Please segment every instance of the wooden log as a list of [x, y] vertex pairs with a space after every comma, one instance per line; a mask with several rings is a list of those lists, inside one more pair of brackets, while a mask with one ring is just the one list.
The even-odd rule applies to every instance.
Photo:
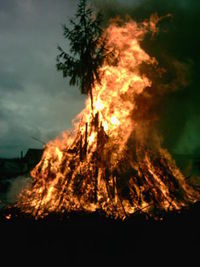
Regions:
[[82, 141], [82, 134], [80, 137], [80, 148], [79, 153], [80, 157], [80, 161], [83, 161], [83, 150], [82, 145], [83, 141], [82, 143], [83, 139]]
[[99, 112], [97, 112], [94, 118], [94, 126], [96, 130], [97, 131], [98, 131], [99, 123]]
[[86, 123], [85, 132], [85, 138], [84, 151], [84, 155], [86, 158], [87, 154], [87, 146], [88, 132], [88, 123]]
[[100, 152], [98, 148], [98, 141], [99, 143], [98, 139], [99, 123], [99, 113], [97, 112], [94, 118], [94, 126], [97, 133], [97, 138], [96, 149], [95, 166], [94, 183], [94, 194], [95, 202], [96, 204], [98, 200], [97, 196], [98, 192], [98, 175], [99, 169], [98, 171], [99, 166], [98, 168], [99, 162], [99, 156], [98, 156]]
[[114, 180], [115, 193], [115, 197], [118, 198], [119, 201], [122, 208], [124, 214], [124, 218], [128, 217], [127, 213], [126, 212], [125, 208], [123, 204], [123, 202], [118, 192], [117, 188], [117, 184], [116, 177], [114, 177], [113, 182]]
[[97, 203], [98, 199], [97, 195], [98, 193], [98, 166], [96, 166], [95, 169], [95, 175], [94, 179], [95, 177], [94, 184], [94, 193], [95, 203]]
[[110, 178], [109, 171], [106, 169], [108, 168], [106, 168], [103, 178], [106, 184], [106, 188], [108, 195], [108, 196], [111, 200], [112, 198], [113, 200], [114, 194], [111, 190], [110, 187], [109, 182], [108, 182]]

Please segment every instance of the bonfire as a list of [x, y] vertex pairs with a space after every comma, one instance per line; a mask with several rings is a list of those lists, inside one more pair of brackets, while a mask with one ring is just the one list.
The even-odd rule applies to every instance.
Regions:
[[93, 107], [91, 107], [91, 99], [87, 98], [84, 110], [75, 118], [73, 131], [67, 131], [55, 140], [48, 143], [40, 162], [31, 172], [33, 183], [31, 187], [26, 189], [20, 194], [17, 206], [24, 212], [37, 217], [43, 217], [53, 212], [58, 213], [83, 212], [100, 212], [110, 217], [124, 219], [138, 211], [153, 214], [154, 209], [164, 211], [179, 210], [183, 207], [196, 201], [200, 194], [187, 184], [186, 180], [167, 150], [163, 148], [160, 136], [152, 126], [151, 120], [145, 120], [145, 113], [149, 111], [144, 105], [143, 110], [138, 109], [136, 98], [144, 95], [148, 96], [148, 91], [152, 84], [151, 80], [141, 72], [141, 66], [145, 64], [153, 67], [159, 63], [142, 49], [141, 44], [146, 34], [151, 31], [155, 34], [158, 17], [152, 16], [150, 20], [138, 23], [130, 19], [122, 23], [112, 21], [105, 31], [108, 38], [108, 47], [114, 47], [115, 55], [117, 59], [114, 65], [104, 64], [101, 68], [101, 84], [96, 83], [93, 89]]

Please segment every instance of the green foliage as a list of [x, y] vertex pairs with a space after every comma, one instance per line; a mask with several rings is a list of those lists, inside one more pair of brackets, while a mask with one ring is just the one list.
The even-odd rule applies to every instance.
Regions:
[[78, 6], [77, 12], [75, 18], [70, 20], [70, 29], [65, 24], [63, 27], [64, 33], [64, 37], [69, 40], [70, 46], [70, 55], [67, 53], [59, 46], [58, 49], [60, 53], [57, 57], [57, 70], [62, 72], [64, 77], [70, 77], [70, 85], [77, 85], [80, 87], [81, 93], [86, 94], [90, 93], [91, 98], [92, 100], [92, 88], [94, 85], [95, 81], [100, 82], [100, 76], [99, 69], [102, 65], [107, 55], [106, 42], [106, 38], [102, 36], [102, 30], [101, 26], [102, 20], [102, 15], [99, 13], [95, 14], [93, 10], [89, 6], [88, 8], [87, 0], [80, 0]]

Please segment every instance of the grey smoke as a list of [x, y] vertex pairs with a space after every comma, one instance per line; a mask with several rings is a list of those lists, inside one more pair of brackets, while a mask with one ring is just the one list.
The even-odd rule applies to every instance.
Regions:
[[0, 209], [5, 207], [9, 205], [13, 205], [17, 203], [18, 199], [19, 196], [22, 191], [31, 187], [32, 183], [32, 179], [30, 176], [26, 175], [27, 176], [17, 176], [19, 177], [4, 180], [2, 183], [6, 184], [7, 188], [7, 190], [3, 193], [0, 194]]
[[17, 202], [18, 198], [18, 197], [22, 191], [28, 188], [32, 185], [32, 179], [30, 177], [22, 176], [18, 176], [18, 177], [12, 180], [10, 180], [10, 184], [9, 189], [6, 195], [6, 200], [8, 204], [15, 204]]
[[198, 137], [200, 133], [200, 94], [199, 89], [200, 85], [199, 81], [200, 65], [200, 54], [198, 53], [200, 45], [200, 37], [199, 33], [200, 18], [199, 14], [200, 8], [200, 1], [196, 0], [168, 0], [156, 1], [152, 0], [130, 1], [104, 1], [96, 0], [96, 6], [102, 10], [104, 16], [108, 22], [110, 18], [119, 15], [124, 18], [128, 15], [139, 22], [149, 18], [151, 14], [156, 13], [160, 16], [164, 16], [169, 13], [173, 15], [171, 20], [164, 20], [159, 23], [160, 33], [156, 35], [154, 40], [146, 38], [142, 45], [145, 50], [152, 56], [158, 59], [159, 65], [167, 71], [162, 80], [157, 81], [155, 75], [149, 72], [154, 83], [152, 90], [152, 98], [155, 100], [150, 110], [150, 114], [160, 116], [160, 122], [157, 123], [157, 127], [160, 133], [163, 137], [163, 145], [172, 152], [183, 154], [200, 154], [200, 138]]

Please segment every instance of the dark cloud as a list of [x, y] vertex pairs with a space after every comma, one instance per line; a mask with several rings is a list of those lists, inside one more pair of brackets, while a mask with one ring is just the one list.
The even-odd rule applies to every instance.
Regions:
[[18, 81], [19, 79], [18, 75], [10, 70], [6, 70], [1, 67], [0, 68], [0, 89], [1, 95], [4, 92], [19, 90], [23, 90], [23, 85]]
[[36, 0], [2, 0], [0, 3], [0, 53], [1, 57], [0, 72], [0, 157], [7, 156], [18, 156], [21, 150], [25, 150], [31, 147], [37, 147], [41, 145], [33, 140], [31, 136], [47, 141], [59, 134], [62, 130], [72, 127], [71, 120], [83, 107], [85, 98], [81, 96], [77, 88], [73, 88], [68, 85], [67, 80], [63, 80], [61, 74], [56, 71], [56, 66], [57, 45], [62, 44], [66, 47], [66, 43], [62, 36], [62, 29], [61, 24], [67, 22], [69, 17], [73, 16], [76, 6], [76, 1], [70, 1], [58, 0], [60, 1], [46, 0], [42, 1]]

